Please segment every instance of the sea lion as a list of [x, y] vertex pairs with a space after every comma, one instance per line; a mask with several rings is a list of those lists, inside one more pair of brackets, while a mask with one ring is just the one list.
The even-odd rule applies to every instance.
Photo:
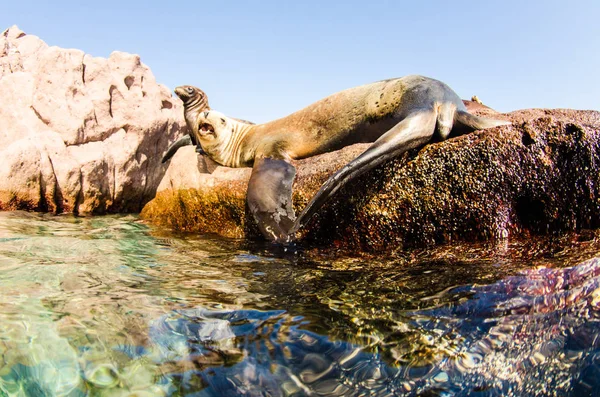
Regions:
[[[420, 147], [433, 139], [444, 140], [450, 136], [511, 123], [504, 121], [488, 119], [469, 114], [459, 96], [444, 83], [427, 77], [411, 75], [405, 77], [380, 81], [338, 92], [286, 117], [263, 124], [255, 125], [242, 124], [214, 110], [200, 112], [193, 118], [192, 112], [186, 111], [186, 120], [197, 134], [199, 142], [204, 152], [216, 162], [227, 167], [253, 167], [247, 194], [248, 205], [265, 237], [280, 242], [287, 242], [293, 239], [296, 231], [333, 195], [349, 181], [380, 164], [410, 149]], [[372, 146], [328, 179], [296, 219], [291, 199], [295, 169], [289, 160], [300, 159], [335, 150], [351, 144], [373, 142]]]
[[[174, 91], [182, 101], [184, 105], [184, 116], [188, 129], [190, 133], [183, 136], [171, 145], [169, 147], [163, 156], [160, 162], [164, 163], [170, 159], [176, 152], [180, 148], [184, 146], [192, 145], [196, 146], [196, 152], [200, 154], [205, 154], [200, 146], [198, 138], [198, 132], [196, 126], [189, 120], [195, 120], [202, 111], [210, 109], [207, 96], [200, 88], [189, 85], [177, 86]], [[235, 120], [247, 124], [255, 124], [249, 121], [241, 119], [233, 118]]]
[[190, 85], [176, 87], [175, 92], [182, 101], [184, 105], [184, 117], [186, 121], [186, 124], [190, 133], [183, 136], [173, 143], [169, 147], [163, 156], [160, 162], [164, 163], [170, 159], [176, 152], [180, 148], [184, 146], [191, 145], [196, 146], [196, 151], [201, 154], [204, 154], [200, 145], [197, 132], [194, 128], [194, 123], [190, 120], [195, 120], [199, 112], [210, 109], [207, 96], [201, 89]]

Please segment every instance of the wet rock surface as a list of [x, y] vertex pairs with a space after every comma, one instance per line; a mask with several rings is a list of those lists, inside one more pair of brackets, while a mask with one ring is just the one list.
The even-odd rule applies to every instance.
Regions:
[[72, 212], [82, 214], [114, 212], [136, 212], [155, 195], [156, 189], [166, 169], [160, 162], [160, 157], [170, 141], [182, 134], [185, 127], [180, 100], [171, 96], [169, 89], [157, 83], [150, 69], [140, 61], [139, 56], [116, 51], [107, 58], [94, 57], [79, 50], [49, 46], [36, 36], [28, 35], [15, 26], [0, 34], [0, 155], [3, 160], [0, 166], [0, 210], [22, 209], [55, 212]]
[[[501, 114], [474, 102], [470, 107], [472, 113], [510, 120], [514, 123], [428, 145], [421, 149], [412, 151], [379, 167], [342, 189], [299, 233], [300, 240], [308, 243], [353, 250], [381, 251], [445, 243], [451, 241], [466, 241], [550, 233], [596, 227], [600, 224], [599, 165], [600, 113], [596, 111], [530, 109]], [[190, 154], [176, 154], [169, 169], [186, 169], [186, 178], [173, 178], [169, 170], [155, 199], [144, 208], [142, 216], [151, 221], [180, 230], [218, 234], [230, 237], [252, 237], [260, 236], [245, 206], [245, 193], [250, 172], [217, 167], [212, 174], [197, 175], [207, 168], [199, 158], [192, 167]], [[298, 172], [294, 187], [294, 204], [297, 214], [330, 175], [369, 146], [363, 144], [296, 162]], [[202, 179], [203, 183], [189, 183], [193, 178]]]

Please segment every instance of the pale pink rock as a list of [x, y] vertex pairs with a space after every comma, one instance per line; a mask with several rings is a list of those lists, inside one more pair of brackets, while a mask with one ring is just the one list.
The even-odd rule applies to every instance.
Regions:
[[251, 168], [232, 168], [219, 166], [206, 156], [200, 156], [196, 153], [195, 148], [191, 146], [187, 146], [179, 149], [170, 161], [170, 165], [158, 187], [157, 192], [165, 190], [208, 189], [218, 185], [241, 181], [247, 184], [251, 174]]
[[181, 103], [167, 88], [157, 83], [149, 68], [141, 62], [139, 56], [115, 51], [107, 59], [91, 56], [79, 50], [53, 47], [13, 26], [0, 35], [0, 174], [0, 209], [30, 209], [59, 212], [94, 213], [139, 211], [146, 202], [153, 198], [167, 167], [159, 161], [169, 144], [186, 132]]

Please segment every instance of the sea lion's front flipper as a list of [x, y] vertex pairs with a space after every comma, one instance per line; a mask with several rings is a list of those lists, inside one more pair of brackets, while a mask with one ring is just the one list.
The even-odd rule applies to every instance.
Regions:
[[186, 134], [173, 143], [167, 150], [165, 154], [164, 154], [160, 163], [164, 163], [174, 156], [174, 155], [179, 148], [190, 145], [195, 145], [193, 138], [188, 134]]
[[408, 150], [422, 146], [430, 140], [434, 134], [436, 123], [436, 111], [425, 109], [416, 111], [397, 124], [378, 139], [368, 149], [329, 178], [311, 200], [296, 220], [290, 232], [292, 234], [305, 224], [320, 207], [343, 186], [351, 180], [388, 160], [397, 156]]
[[268, 239], [280, 242], [290, 242], [289, 231], [294, 224], [295, 216], [292, 204], [292, 187], [296, 172], [295, 167], [285, 160], [270, 158], [257, 158], [255, 161], [247, 192], [247, 200], [249, 208], [255, 219], [261, 231]]

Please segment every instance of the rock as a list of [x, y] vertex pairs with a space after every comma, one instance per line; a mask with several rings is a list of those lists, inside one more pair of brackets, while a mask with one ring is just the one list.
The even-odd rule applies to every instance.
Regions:
[[0, 155], [4, 160], [0, 166], [0, 210], [21, 209], [84, 214], [114, 212], [137, 212], [153, 197], [166, 169], [160, 162], [161, 154], [175, 138], [183, 134], [186, 129], [180, 100], [172, 96], [167, 88], [157, 83], [149, 68], [141, 62], [139, 56], [114, 51], [108, 59], [93, 57], [78, 50], [50, 47], [36, 36], [28, 35], [14, 26], [0, 34], [0, 123]]
[[[458, 137], [409, 152], [373, 170], [341, 190], [298, 234], [301, 241], [339, 248], [375, 251], [436, 244], [459, 240], [479, 240], [598, 227], [600, 223], [600, 112], [590, 111], [529, 109], [495, 116], [511, 120], [513, 125], [503, 126]], [[188, 173], [184, 179], [174, 178], [176, 170], [169, 170], [155, 199], [145, 206], [141, 215], [152, 222], [181, 230], [218, 234], [231, 237], [247, 237], [260, 236], [245, 206], [245, 196], [250, 170], [232, 170], [219, 167], [211, 174], [202, 174], [193, 167], [187, 167]], [[298, 172], [294, 187], [294, 203], [296, 212], [302, 209], [324, 181], [334, 172], [369, 146], [363, 144], [296, 162]], [[170, 166], [180, 170], [192, 161], [178, 152]], [[488, 108], [473, 112], [481, 114], [494, 111]]]

